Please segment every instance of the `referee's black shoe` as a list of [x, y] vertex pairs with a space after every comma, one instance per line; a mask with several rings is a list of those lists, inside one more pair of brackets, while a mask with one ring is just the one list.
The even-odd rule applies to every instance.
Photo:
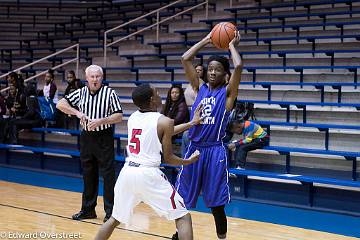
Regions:
[[72, 214], [72, 219], [75, 220], [92, 219], [98, 218], [97, 217], [95, 210], [88, 212], [86, 212], [82, 210], [81, 211], [73, 215]]

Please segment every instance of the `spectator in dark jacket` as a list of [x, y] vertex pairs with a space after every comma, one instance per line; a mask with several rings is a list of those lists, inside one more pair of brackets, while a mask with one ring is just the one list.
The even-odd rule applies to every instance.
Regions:
[[6, 108], [5, 99], [1, 94], [0, 96], [0, 118], [2, 118], [5, 114], [6, 116]]
[[7, 107], [9, 118], [14, 118], [23, 116], [26, 110], [26, 98], [24, 94], [20, 92], [20, 90], [15, 86], [17, 85], [10, 84], [9, 87], [9, 91], [8, 95], [5, 99], [6, 109]]
[[189, 121], [189, 113], [187, 105], [185, 101], [184, 92], [181, 86], [177, 85], [173, 85], [168, 92], [167, 97], [162, 113], [166, 116], [172, 119], [174, 119], [174, 125], [176, 125], [184, 123]]
[[24, 129], [30, 129], [34, 127], [40, 127], [42, 124], [42, 119], [40, 115], [40, 111], [38, 102], [36, 94], [36, 85], [30, 83], [26, 86], [25, 90], [26, 100], [26, 105], [27, 109], [24, 115], [20, 118], [18, 118], [10, 120], [9, 125], [9, 141], [12, 145], [17, 143], [18, 134], [19, 130]]
[[21, 75], [16, 74], [18, 73], [12, 72], [8, 75], [7, 79], [8, 81], [8, 86], [13, 85], [18, 89], [19, 93], [23, 94], [25, 86], [24, 85], [24, 81]]
[[[58, 124], [56, 125], [59, 127], [63, 127], [67, 129], [77, 129], [79, 125], [79, 121], [77, 117], [75, 116], [70, 116], [58, 111], [58, 116], [57, 122], [62, 120], [63, 124], [62, 125]], [[67, 74], [67, 79], [68, 85], [65, 90], [64, 95], [66, 96], [78, 89], [83, 87], [84, 85], [85, 84], [81, 83], [80, 79], [77, 79], [74, 71], [70, 70]]]
[[65, 90], [64, 95], [67, 95], [78, 89], [83, 87], [85, 85], [81, 83], [80, 79], [77, 79], [74, 71], [72, 70], [70, 70], [67, 74], [67, 81], [68, 85]]
[[0, 97], [0, 106], [1, 110], [0, 119], [0, 143], [4, 143], [6, 141], [9, 131], [9, 122], [13, 119], [20, 118], [25, 114], [26, 110], [26, 98], [24, 94], [23, 95], [23, 91], [16, 86], [20, 86], [20, 83], [18, 81], [18, 75], [15, 73], [11, 73], [8, 78], [9, 88], [8, 94], [6, 98]]
[[6, 136], [5, 131], [6, 133], [6, 119], [4, 119], [4, 117], [6, 114], [6, 106], [4, 97], [1, 94], [0, 96], [0, 143], [3, 143], [5, 139]]

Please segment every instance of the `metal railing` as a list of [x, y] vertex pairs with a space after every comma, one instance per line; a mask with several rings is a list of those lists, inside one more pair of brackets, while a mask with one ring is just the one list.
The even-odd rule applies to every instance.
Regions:
[[[206, 0], [203, 2], [199, 4], [193, 6], [174, 15], [166, 18], [160, 21], [160, 11], [178, 3], [185, 1], [186, 0], [179, 0], [172, 3], [155, 10], [146, 14], [129, 21], [104, 32], [104, 62], [103, 64], [105, 68], [107, 65], [107, 60], [106, 62], [107, 54], [107, 48], [110, 47], [115, 44], [118, 43], [146, 30], [150, 29], [156, 26], [156, 40], [158, 43], [159, 39], [159, 28], [160, 24], [180, 15], [197, 8], [203, 5], [206, 5], [205, 11], [206, 19], [208, 18], [208, 4], [209, 6], [208, 0]], [[137, 31], [126, 36], [116, 40], [110, 43], [107, 43], [107, 36], [109, 33], [126, 26], [134, 22], [142, 19], [152, 14], [156, 13], [156, 23], [150, 25]]]
[[[50, 69], [55, 70], [63, 66], [76, 61], [76, 76], [78, 76], [79, 72], [80, 49], [80, 48], [79, 44], [75, 44], [71, 46], [54, 53], [38, 60], [16, 69], [9, 72], [0, 76], [0, 79], [5, 77], [9, 75], [9, 74], [13, 72], [17, 72], [23, 69], [27, 68], [40, 62], [60, 54], [76, 47], [76, 58], [71, 59]], [[27, 82], [48, 72], [48, 70], [46, 70], [39, 73], [24, 80], [24, 82]], [[4, 92], [8, 90], [10, 88], [8, 87], [3, 89], [0, 92]]]

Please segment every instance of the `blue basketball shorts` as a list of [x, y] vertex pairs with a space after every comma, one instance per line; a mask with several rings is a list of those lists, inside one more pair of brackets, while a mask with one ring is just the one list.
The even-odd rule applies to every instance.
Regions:
[[214, 207], [227, 204], [230, 200], [230, 192], [228, 184], [227, 157], [226, 149], [221, 142], [202, 144], [198, 144], [191, 142], [187, 149], [187, 151], [184, 158], [188, 158], [194, 151], [199, 150], [200, 152], [200, 159], [195, 163], [182, 167], [177, 177], [176, 188], [179, 193], [183, 198], [187, 208], [192, 208], [196, 207], [197, 200], [200, 193], [202, 192], [204, 201], [207, 207]]

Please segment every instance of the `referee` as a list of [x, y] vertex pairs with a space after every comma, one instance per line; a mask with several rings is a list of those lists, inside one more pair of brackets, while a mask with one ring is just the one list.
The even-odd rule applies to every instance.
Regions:
[[96, 65], [91, 65], [85, 69], [87, 86], [78, 89], [65, 97], [58, 102], [57, 108], [63, 112], [70, 115], [75, 115], [80, 119], [80, 123], [83, 128], [80, 137], [80, 158], [83, 170], [83, 174], [84, 188], [82, 196], [82, 206], [80, 211], [71, 217], [75, 220], [97, 218], [95, 210], [97, 202], [99, 175], [99, 168], [104, 180], [104, 205], [105, 215], [104, 222], [111, 216], [113, 207], [115, 178], [114, 157], [114, 142], [112, 124], [118, 123], [122, 121], [122, 110], [120, 102], [117, 95], [114, 90], [106, 86], [102, 85], [103, 75], [103, 71], [101, 67]]

